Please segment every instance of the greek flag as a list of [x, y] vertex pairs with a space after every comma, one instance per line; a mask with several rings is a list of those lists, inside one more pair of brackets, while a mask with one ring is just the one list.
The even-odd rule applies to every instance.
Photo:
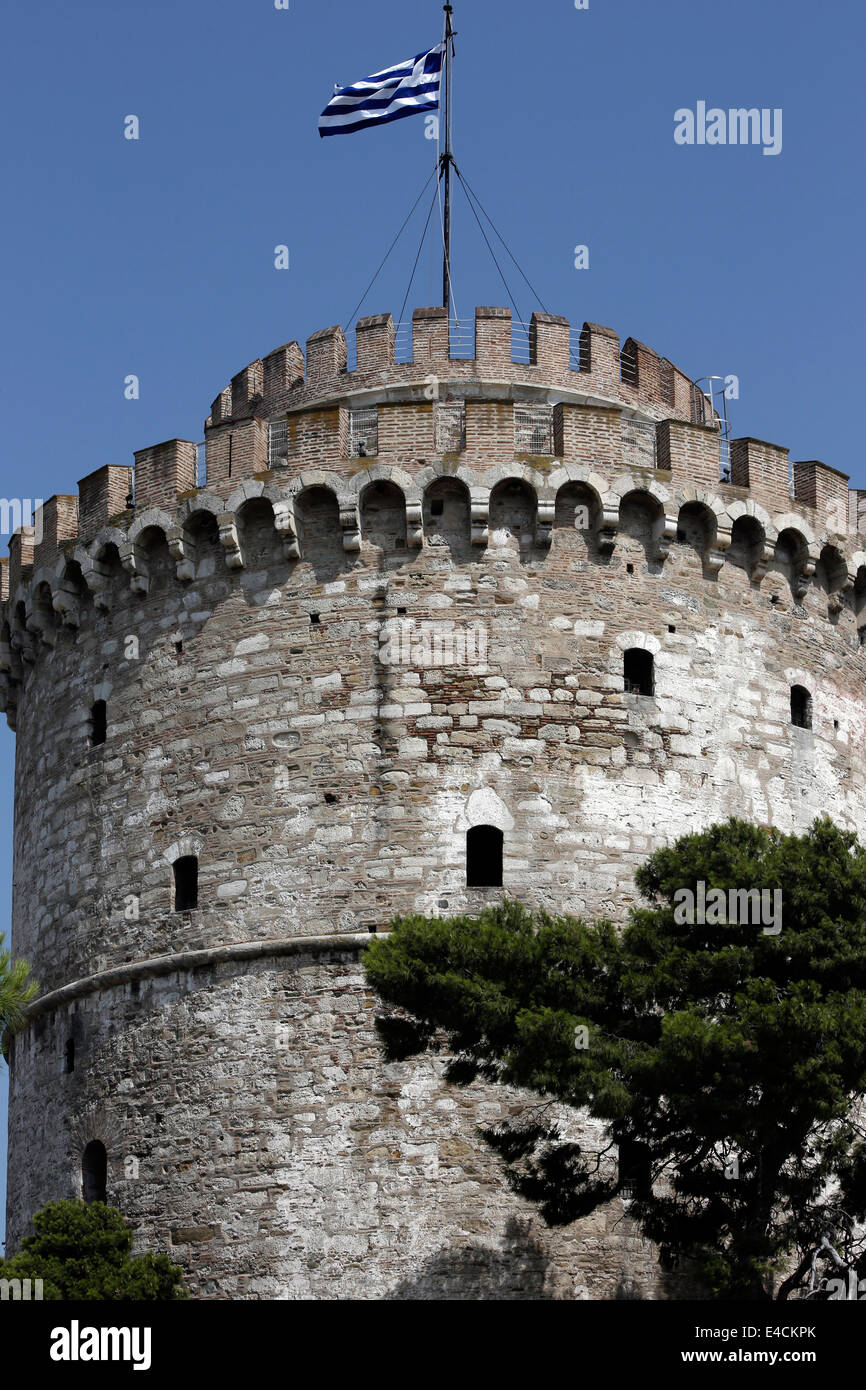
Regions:
[[428, 51], [349, 86], [338, 88], [319, 119], [319, 132], [321, 137], [345, 134], [393, 121], [418, 113], [438, 110], [442, 67], [445, 47], [444, 43]]

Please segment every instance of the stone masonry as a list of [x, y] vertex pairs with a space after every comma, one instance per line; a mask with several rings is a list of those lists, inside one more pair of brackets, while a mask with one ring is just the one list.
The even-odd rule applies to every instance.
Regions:
[[[633, 871], [657, 845], [731, 814], [800, 831], [822, 812], [859, 831], [866, 817], [864, 663], [866, 540], [858, 531], [864, 500], [835, 469], [749, 437], [733, 441], [729, 482], [720, 482], [718, 420], [687, 376], [637, 340], [543, 314], [517, 339], [505, 309], [477, 310], [474, 359], [451, 360], [445, 311], [416, 309], [408, 362], [389, 314], [359, 322], [353, 371], [339, 327], [282, 347], [241, 371], [214, 401], [206, 426], [206, 482], [196, 487], [196, 445], [176, 439], [136, 453], [135, 468], [102, 466], [13, 537], [3, 571], [0, 691], [17, 743], [13, 912], [15, 953], [32, 961], [41, 994], [11, 1049], [8, 1229], [12, 1249], [46, 1200], [82, 1193], [82, 1150], [95, 1138], [108, 1150], [108, 1197], [133, 1223], [141, 1247], [165, 1250], [185, 1268], [193, 1295], [208, 1298], [659, 1298], [674, 1293], [619, 1202], [572, 1228], [552, 1231], [508, 1189], [476, 1126], [520, 1107], [519, 1095], [445, 1085], [438, 1062], [384, 1063], [358, 952], [397, 912], [470, 913], [506, 894], [560, 911], [623, 918], [635, 898]], [[504, 888], [466, 887], [466, 835], [480, 824], [504, 833]], [[175, 911], [173, 865], [198, 859], [198, 906]], [[653, 655], [653, 694], [625, 689], [625, 652]], [[791, 724], [792, 686], [811, 694], [811, 729]], [[599, 1138], [582, 1117], [567, 1120], [587, 1141]], [[104, 701], [107, 737], [93, 737]]]

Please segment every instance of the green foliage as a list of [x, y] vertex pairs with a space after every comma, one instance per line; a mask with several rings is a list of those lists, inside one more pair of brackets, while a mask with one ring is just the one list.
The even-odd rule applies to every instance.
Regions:
[[[612, 1144], [642, 1147], [654, 1185], [637, 1195], [629, 1210], [670, 1268], [687, 1257], [718, 1298], [764, 1298], [785, 1263], [804, 1257], [825, 1231], [866, 1218], [866, 1152], [852, 1111], [866, 1084], [866, 853], [853, 836], [822, 819], [801, 837], [730, 820], [654, 853], [635, 878], [648, 907], [634, 909], [621, 935], [611, 925], [529, 912], [513, 901], [486, 910], [476, 919], [399, 918], [388, 938], [373, 940], [365, 953], [366, 974], [383, 999], [401, 1011], [378, 1022], [389, 1056], [409, 1056], [426, 1048], [448, 1052], [448, 1079], [463, 1085], [477, 1077], [534, 1092], [538, 1098], [584, 1108], [606, 1124]], [[512, 1185], [554, 1223], [570, 1222], [613, 1197], [619, 1182], [597, 1156], [569, 1142], [537, 1112], [484, 1134], [503, 1159]], [[710, 888], [782, 890], [782, 933], [764, 934], [760, 925], [686, 925], [676, 921], [674, 894], [702, 881]], [[587, 1028], [588, 1046], [575, 1046], [579, 1026]], [[826, 1184], [837, 1186], [831, 1208]]]
[[35, 1233], [23, 1239], [21, 1252], [0, 1262], [0, 1279], [43, 1279], [43, 1298], [47, 1301], [175, 1301], [189, 1298], [181, 1283], [183, 1272], [163, 1254], [132, 1256], [133, 1237], [120, 1212], [98, 1202], [86, 1205], [80, 1201], [59, 1201], [47, 1204], [33, 1219]]
[[5, 935], [0, 932], [0, 1040], [5, 1033], [12, 1033], [20, 1027], [24, 1019], [25, 1006], [37, 995], [39, 985], [28, 979], [30, 968], [26, 961], [21, 960], [13, 961], [10, 951], [4, 947]]

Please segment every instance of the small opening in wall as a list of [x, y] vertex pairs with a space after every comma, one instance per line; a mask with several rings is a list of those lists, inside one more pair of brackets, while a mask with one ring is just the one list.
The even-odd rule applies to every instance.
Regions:
[[796, 685], [791, 688], [790, 700], [791, 710], [791, 725], [805, 729], [812, 729], [812, 699], [809, 691], [804, 686]]
[[641, 649], [628, 649], [624, 654], [624, 692], [646, 696], [652, 696], [654, 692], [654, 659], [652, 653]]
[[770, 599], [770, 603], [774, 606], [779, 604], [779, 595], [773, 594]]
[[194, 909], [198, 906], [198, 860], [196, 856], [184, 856], [174, 861], [175, 911], [184, 911]]
[[397, 607], [397, 616], [405, 616], [408, 610], [404, 607]]
[[634, 566], [631, 562], [626, 565], [627, 574], [634, 574]]
[[369, 934], [376, 934], [378, 929], [376, 924], [367, 924], [367, 930]]
[[652, 1187], [651, 1168], [648, 1150], [645, 1145], [632, 1140], [623, 1139], [619, 1146], [619, 1163], [618, 1184], [621, 1197], [626, 1201], [650, 1196]]
[[91, 710], [91, 746], [97, 746], [105, 743], [107, 735], [107, 709], [105, 700], [99, 700], [94, 703]]
[[331, 793], [325, 793], [324, 799], [326, 803], [331, 804], [336, 804], [338, 800], [337, 794]]
[[310, 614], [310, 622], [312, 626], [320, 625], [320, 614], [316, 612]]
[[441, 517], [444, 513], [444, 499], [436, 499], [431, 501], [431, 516], [436, 517]]
[[677, 529], [677, 543], [683, 544], [686, 540], [686, 533], [681, 529]]
[[669, 623], [668, 628], [668, 632], [671, 634], [675, 634], [677, 630], [675, 625]]
[[82, 1158], [82, 1196], [85, 1203], [105, 1202], [107, 1193], [107, 1153], [104, 1145], [99, 1141], [93, 1140], [86, 1145]]
[[65, 1045], [64, 1054], [64, 1063], [63, 1070], [65, 1074], [70, 1074], [74, 1072], [75, 1068], [75, 1043], [74, 1039], [68, 1039]]
[[833, 723], [834, 730], [838, 730], [839, 728], [839, 720], [834, 718]]
[[179, 654], [183, 652], [183, 646], [184, 648], [183, 640], [179, 639], [174, 642], [175, 651]]
[[504, 836], [500, 829], [486, 824], [470, 828], [467, 833], [466, 857], [467, 873], [467, 887], [503, 887], [503, 852]]

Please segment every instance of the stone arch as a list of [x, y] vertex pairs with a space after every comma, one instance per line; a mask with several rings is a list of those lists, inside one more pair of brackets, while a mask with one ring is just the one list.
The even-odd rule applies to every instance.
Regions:
[[297, 538], [300, 560], [311, 565], [318, 579], [333, 577], [346, 565], [346, 553], [343, 547], [339, 501], [335, 488], [328, 482], [311, 481], [292, 497], [292, 513], [293, 527]]
[[162, 860], [170, 866], [178, 859], [187, 856], [201, 857], [205, 839], [194, 831], [184, 833], [161, 853]]
[[97, 607], [104, 610], [109, 608], [128, 586], [128, 576], [123, 565], [122, 554], [128, 543], [125, 534], [117, 528], [104, 528], [94, 539], [88, 547], [77, 546], [73, 557], [79, 562], [84, 580]]
[[[405, 490], [389, 476], [374, 477], [365, 474], [358, 492], [358, 508], [362, 547], [380, 551], [381, 556], [392, 556], [401, 551], [405, 558], [408, 536], [407, 502]], [[399, 470], [380, 470], [385, 475]], [[379, 470], [370, 470], [370, 474]]]
[[568, 479], [560, 484], [555, 492], [553, 525], [556, 536], [555, 550], [557, 555], [564, 553], [580, 558], [588, 556], [595, 557], [599, 552], [599, 535], [604, 511], [601, 494], [591, 481], [579, 479]]
[[539, 506], [538, 493], [533, 481], [522, 475], [522, 470], [533, 475], [533, 470], [518, 468], [514, 470], [497, 470], [506, 474], [491, 486], [489, 501], [489, 544], [503, 554], [516, 551], [523, 563], [530, 557], [535, 548]]
[[61, 622], [74, 627], [80, 623], [82, 615], [92, 604], [92, 594], [85, 581], [80, 560], [72, 556], [62, 556], [58, 561], [55, 571], [53, 589], [53, 606]]
[[858, 639], [860, 646], [866, 645], [866, 553], [861, 550], [857, 550], [851, 558], [851, 566], [854, 574], [851, 600]]
[[693, 551], [699, 557], [705, 577], [716, 572], [719, 566], [713, 564], [719, 533], [719, 513], [707, 501], [695, 499], [683, 501], [678, 513], [676, 538], [679, 545]]
[[453, 475], [440, 474], [428, 483], [423, 494], [423, 525], [427, 545], [432, 548], [440, 548], [455, 561], [466, 561], [472, 556], [472, 498], [469, 484], [463, 479]]
[[822, 547], [815, 569], [813, 585], [816, 590], [823, 594], [827, 605], [827, 611], [830, 621], [837, 622], [845, 603], [845, 596], [851, 587], [849, 577], [847, 560], [839, 546], [827, 540]]
[[731, 525], [731, 544], [727, 551], [726, 560], [729, 565], [744, 572], [752, 583], [758, 583], [765, 573], [772, 554], [768, 541], [766, 529], [757, 516], [744, 511], [736, 516]]
[[416, 474], [413, 481], [414, 487], [422, 496], [429, 487], [439, 479], [452, 478], [464, 484], [471, 495], [475, 488], [479, 486], [480, 480], [475, 471], [464, 465], [459, 466], [453, 469], [449, 468], [445, 469], [437, 465], [428, 465]]
[[626, 540], [621, 547], [624, 553], [637, 551], [638, 546], [642, 547], [648, 564], [656, 562], [667, 553], [666, 537], [667, 521], [664, 504], [660, 497], [649, 488], [634, 487], [620, 495], [618, 521], [618, 535]]
[[128, 540], [120, 551], [122, 562], [131, 575], [131, 586], [134, 592], [148, 594], [165, 589], [175, 576], [175, 568], [169, 547], [168, 536], [172, 523], [165, 526], [158, 512], [142, 514], [131, 527]]
[[177, 575], [180, 580], [210, 577], [218, 572], [224, 561], [224, 551], [220, 541], [219, 526], [219, 511], [215, 511], [212, 505], [193, 505], [187, 511], [182, 520], [181, 528], [182, 544], [180, 548], [182, 553], [177, 566]]
[[40, 570], [33, 578], [29, 595], [25, 603], [26, 625], [28, 630], [50, 646], [54, 646], [58, 621], [53, 604], [53, 584], [54, 576], [45, 570]]
[[[770, 570], [787, 580], [794, 602], [801, 602], [808, 588], [809, 581], [815, 570], [815, 562], [817, 558], [810, 553], [810, 542], [805, 530], [798, 525], [783, 525], [779, 529], [774, 547]], [[794, 520], [798, 522], [798, 518], [782, 518], [783, 521]]]
[[660, 675], [664, 675], [659, 669], [658, 657], [662, 651], [662, 645], [659, 639], [653, 634], [643, 630], [630, 629], [617, 634], [608, 654], [608, 670], [611, 677], [619, 682], [625, 680], [625, 662], [626, 654], [632, 651], [643, 651], [652, 659], [653, 679], [653, 689], [655, 694], [664, 693], [660, 688]]
[[[236, 508], [227, 508], [228, 513], [233, 516], [235, 530], [244, 568], [250, 571], [266, 572], [284, 563], [285, 559], [282, 541], [277, 527], [273, 500], [265, 494], [264, 485], [258, 484], [259, 491], [250, 493], [242, 499]], [[224, 529], [221, 521], [221, 534]]]

